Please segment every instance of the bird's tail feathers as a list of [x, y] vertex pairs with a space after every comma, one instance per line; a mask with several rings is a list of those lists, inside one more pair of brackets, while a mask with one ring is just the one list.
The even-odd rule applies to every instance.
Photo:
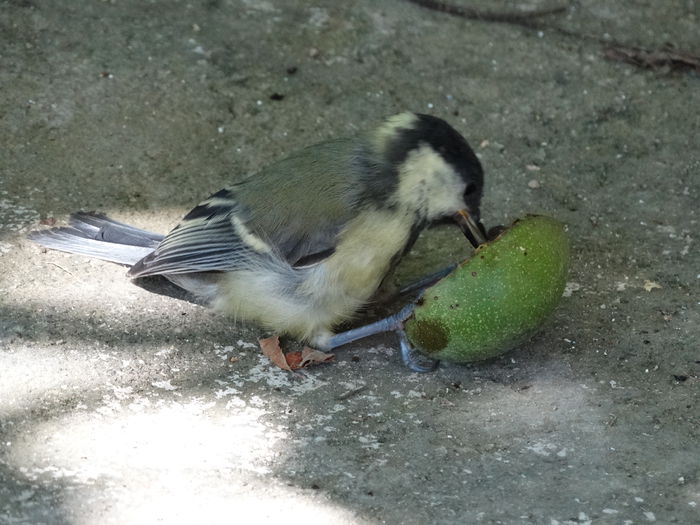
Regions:
[[111, 219], [105, 215], [92, 212], [78, 212], [73, 214], [69, 218], [69, 226], [77, 229], [84, 233], [88, 238], [111, 243], [124, 244], [132, 246], [138, 246], [147, 247], [153, 249], [164, 239], [163, 235], [151, 232], [128, 225]]
[[45, 247], [58, 250], [92, 257], [131, 266], [153, 251], [164, 236], [139, 229], [113, 220], [101, 214], [81, 212], [70, 215], [69, 226], [33, 232], [28, 235], [29, 239]]

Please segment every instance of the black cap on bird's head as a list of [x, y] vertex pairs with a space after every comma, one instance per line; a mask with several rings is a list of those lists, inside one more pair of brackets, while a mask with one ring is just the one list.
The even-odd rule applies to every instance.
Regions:
[[377, 131], [375, 137], [387, 161], [398, 170], [398, 202], [412, 202], [424, 215], [423, 219], [432, 223], [448, 219], [455, 220], [474, 247], [485, 242], [485, 230], [480, 221], [480, 203], [483, 191], [483, 171], [480, 161], [463, 136], [444, 120], [427, 114], [404, 113], [390, 118]]

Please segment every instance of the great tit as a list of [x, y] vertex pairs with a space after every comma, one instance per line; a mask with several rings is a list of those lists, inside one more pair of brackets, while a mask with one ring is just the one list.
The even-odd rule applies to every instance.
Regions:
[[290, 335], [319, 348], [328, 348], [334, 327], [364, 307], [387, 280], [403, 255], [410, 250], [422, 230], [434, 222], [454, 219], [475, 246], [484, 239], [479, 214], [484, 175], [480, 162], [462, 135], [441, 118], [423, 114], [403, 113], [388, 118], [373, 129], [354, 138], [330, 140], [306, 148], [214, 194], [196, 206], [165, 236], [138, 229], [96, 214], [78, 213], [71, 216], [68, 227], [33, 232], [29, 237], [45, 247], [86, 255], [131, 266], [127, 274], [133, 279], [160, 275], [235, 319], [250, 321], [276, 333]]

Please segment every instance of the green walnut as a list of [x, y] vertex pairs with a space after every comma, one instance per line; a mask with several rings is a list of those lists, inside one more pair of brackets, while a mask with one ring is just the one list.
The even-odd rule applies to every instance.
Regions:
[[472, 362], [497, 356], [526, 341], [535, 334], [560, 301], [565, 285], [568, 267], [569, 243], [563, 224], [549, 217], [533, 215], [518, 220], [493, 240], [479, 246], [471, 257], [462, 263], [447, 276], [425, 291], [411, 316], [404, 324], [408, 339], [415, 348], [431, 358], [456, 362]]

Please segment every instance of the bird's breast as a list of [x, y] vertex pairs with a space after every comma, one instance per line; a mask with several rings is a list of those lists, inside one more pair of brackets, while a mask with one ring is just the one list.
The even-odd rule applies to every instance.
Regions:
[[340, 234], [335, 252], [322, 263], [308, 285], [334, 289], [336, 293], [351, 297], [360, 302], [366, 302], [377, 289], [384, 277], [391, 268], [392, 260], [403, 251], [410, 237], [412, 222], [408, 214], [377, 210], [363, 213], [349, 223]]

